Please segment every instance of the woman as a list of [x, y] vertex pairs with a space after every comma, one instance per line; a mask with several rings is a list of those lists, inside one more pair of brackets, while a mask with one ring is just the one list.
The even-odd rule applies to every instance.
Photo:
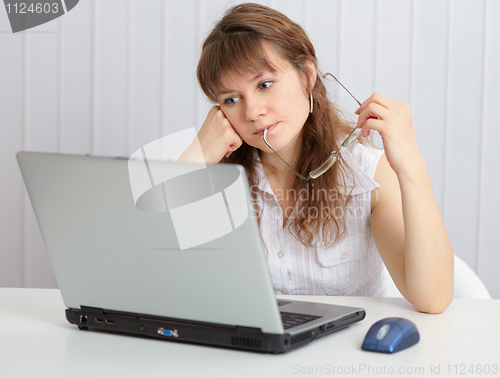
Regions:
[[[383, 295], [384, 287], [382, 272], [385, 265], [401, 293], [420, 312], [441, 313], [453, 298], [453, 251], [432, 190], [424, 159], [416, 143], [409, 106], [376, 93], [359, 106], [357, 125], [350, 125], [335, 106], [328, 100], [323, 77], [319, 72], [314, 48], [302, 28], [277, 11], [258, 4], [243, 4], [231, 8], [215, 27], [204, 43], [197, 71], [198, 80], [206, 96], [215, 103], [197, 136], [204, 156], [197, 156], [195, 147], [188, 149], [180, 159], [213, 163], [236, 163], [245, 166], [257, 207], [261, 232], [273, 285], [278, 294]], [[364, 140], [372, 130], [378, 131], [382, 138], [385, 152], [372, 147]], [[361, 132], [363, 143], [355, 139]], [[332, 151], [339, 151], [332, 159]]]

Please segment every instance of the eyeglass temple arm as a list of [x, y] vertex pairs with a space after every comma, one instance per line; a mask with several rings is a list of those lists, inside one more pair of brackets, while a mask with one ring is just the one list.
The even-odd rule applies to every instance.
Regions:
[[304, 180], [309, 181], [310, 179], [310, 177], [305, 177], [297, 172], [280, 156], [272, 147], [267, 141], [266, 137], [267, 135], [268, 129], [266, 129], [264, 130], [263, 139], [264, 141], [269, 148], [286, 164], [298, 177]]
[[328, 72], [323, 75], [323, 78], [327, 78], [325, 77], [329, 76], [333, 77], [335, 81], [342, 86], [351, 97], [357, 102], [360, 107], [361, 105], [361, 104], [343, 84], [332, 74]]

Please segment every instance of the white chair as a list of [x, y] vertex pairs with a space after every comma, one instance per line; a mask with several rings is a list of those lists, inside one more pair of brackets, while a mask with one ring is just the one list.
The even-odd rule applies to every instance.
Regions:
[[[455, 255], [454, 258], [454, 298], [467, 299], [491, 299], [491, 296], [487, 289], [481, 280], [476, 274], [465, 262]], [[384, 268], [384, 274], [387, 285], [386, 297], [402, 297], [401, 293], [400, 293], [386, 268]]]

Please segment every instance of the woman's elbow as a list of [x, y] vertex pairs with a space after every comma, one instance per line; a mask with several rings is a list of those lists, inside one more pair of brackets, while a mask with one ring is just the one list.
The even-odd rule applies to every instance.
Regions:
[[416, 310], [423, 313], [434, 314], [439, 314], [446, 310], [453, 300], [453, 289], [451, 292], [444, 295], [437, 295], [432, 298], [427, 298], [423, 301], [415, 303], [412, 303]]

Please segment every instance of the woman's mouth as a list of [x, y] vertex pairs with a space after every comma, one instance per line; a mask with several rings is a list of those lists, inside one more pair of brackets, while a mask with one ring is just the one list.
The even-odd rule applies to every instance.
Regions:
[[272, 131], [278, 124], [279, 123], [277, 123], [270, 125], [258, 130], [258, 131], [254, 133], [256, 135], [263, 136], [264, 132], [264, 130], [268, 129], [268, 133]]

